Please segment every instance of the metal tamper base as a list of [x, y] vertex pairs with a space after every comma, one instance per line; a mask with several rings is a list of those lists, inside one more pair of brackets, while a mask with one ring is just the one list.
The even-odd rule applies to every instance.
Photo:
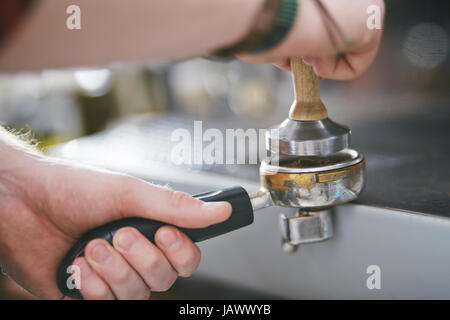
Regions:
[[327, 156], [348, 148], [350, 144], [350, 130], [347, 126], [341, 125], [328, 118], [322, 120], [308, 121], [298, 121], [287, 118], [280, 125], [270, 128], [266, 133], [266, 147], [272, 154], [276, 154], [298, 156]]

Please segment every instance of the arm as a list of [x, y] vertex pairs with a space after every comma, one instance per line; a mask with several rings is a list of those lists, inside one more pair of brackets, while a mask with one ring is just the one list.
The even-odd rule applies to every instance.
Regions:
[[[89, 229], [113, 220], [131, 216], [144, 217], [186, 227], [203, 227], [226, 220], [231, 212], [229, 203], [219, 202], [205, 203], [186, 194], [153, 185], [129, 176], [83, 166], [73, 163], [45, 157], [34, 151], [1, 128], [0, 138], [0, 264], [3, 270], [18, 283], [32, 293], [42, 298], [57, 299], [63, 297], [56, 285], [56, 270], [61, 260], [76, 239]], [[81, 279], [81, 292], [86, 299], [147, 299], [152, 291], [165, 291], [172, 285], [178, 276], [189, 276], [194, 272], [200, 262], [200, 250], [184, 234], [172, 227], [167, 226], [159, 229], [155, 236], [155, 246], [133, 228], [123, 228], [114, 235], [113, 246], [101, 239], [92, 240], [85, 249], [86, 257], [78, 258], [74, 263], [80, 267]]]
[[[151, 61], [205, 54], [214, 50], [237, 42], [243, 38], [252, 27], [253, 19], [262, 6], [263, 0], [126, 0], [75, 0], [70, 3], [80, 5], [82, 21], [81, 30], [67, 30], [65, 22], [68, 16], [66, 12], [67, 3], [60, 1], [40, 0], [19, 32], [0, 53], [0, 70], [6, 71], [29, 70], [87, 65], [95, 65], [123, 61]], [[340, 46], [347, 54], [355, 69], [354, 73], [342, 64], [334, 68], [335, 49], [329, 39], [315, 0], [299, 0], [299, 8], [296, 23], [285, 39], [273, 49], [258, 55], [241, 55], [244, 60], [255, 63], [275, 63], [284, 68], [288, 68], [288, 56], [303, 56], [312, 65], [319, 76], [334, 79], [348, 79], [357, 76], [367, 69], [373, 60], [379, 47], [382, 30], [368, 29], [365, 24], [369, 16], [365, 11], [371, 4], [381, 7], [382, 19], [384, 15], [384, 0], [324, 0], [322, 1], [352, 44]]]
[[67, 30], [66, 25], [66, 8], [70, 4], [64, 1], [39, 0], [15, 36], [0, 55], [0, 70], [11, 71], [22, 69], [58, 68], [70, 66], [102, 64], [121, 61], [145, 61], [197, 55], [219, 47], [231, 44], [243, 37], [250, 27], [254, 16], [262, 4], [262, 0], [94, 0], [76, 0], [69, 2], [81, 7], [81, 30]]

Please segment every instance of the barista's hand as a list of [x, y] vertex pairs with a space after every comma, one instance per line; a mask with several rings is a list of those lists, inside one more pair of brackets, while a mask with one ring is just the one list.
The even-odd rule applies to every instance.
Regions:
[[347, 58], [354, 69], [353, 71], [341, 60], [335, 69], [336, 53], [328, 35], [320, 12], [315, 0], [300, 0], [299, 5], [299, 11], [296, 23], [286, 38], [278, 46], [267, 52], [256, 55], [241, 55], [240, 58], [246, 61], [254, 63], [266, 63], [271, 62], [284, 69], [290, 70], [289, 57], [294, 56], [303, 56], [305, 63], [311, 64], [319, 77], [340, 80], [351, 79], [357, 77], [367, 69], [375, 58], [380, 42], [382, 33], [382, 29], [368, 29], [367, 21], [371, 15], [366, 12], [367, 8], [372, 5], [378, 6], [381, 11], [381, 21], [384, 17], [384, 0], [322, 0], [322, 2], [342, 30], [350, 45], [339, 42], [339, 48], [346, 53]]
[[[132, 177], [53, 160], [37, 155], [31, 155], [19, 150], [10, 150], [6, 154], [2, 147], [0, 159], [2, 171], [0, 178], [0, 263], [4, 271], [23, 287], [41, 298], [57, 299], [63, 297], [56, 285], [56, 270], [61, 260], [78, 237], [87, 230], [113, 220], [131, 216], [138, 216], [158, 220], [185, 227], [203, 227], [226, 220], [231, 212], [231, 204], [224, 202], [205, 203], [186, 194], [153, 185]], [[77, 258], [76, 263], [81, 268], [81, 292], [86, 299], [147, 299], [152, 291], [165, 291], [172, 285], [178, 276], [190, 276], [196, 269], [200, 260], [200, 250], [186, 236], [172, 227], [162, 227], [155, 236], [155, 246], [133, 228], [124, 228], [116, 233], [112, 246], [102, 239], [91, 240], [86, 249], [86, 258]]]

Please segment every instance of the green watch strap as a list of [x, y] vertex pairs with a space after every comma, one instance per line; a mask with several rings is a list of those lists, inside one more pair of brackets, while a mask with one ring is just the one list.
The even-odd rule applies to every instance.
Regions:
[[231, 46], [219, 49], [209, 57], [224, 58], [231, 57], [239, 53], [260, 53], [268, 50], [274, 47], [284, 39], [296, 21], [299, 0], [265, 0], [263, 8], [256, 18], [252, 31], [241, 41]]
[[274, 47], [282, 41], [286, 36], [294, 24], [296, 20], [298, 8], [298, 0], [280, 0], [278, 10], [275, 21], [274, 25], [271, 31], [258, 46], [246, 52], [255, 53], [260, 53], [268, 50]]

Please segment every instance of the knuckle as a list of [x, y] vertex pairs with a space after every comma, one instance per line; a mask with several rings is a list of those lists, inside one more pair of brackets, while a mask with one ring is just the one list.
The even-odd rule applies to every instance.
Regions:
[[176, 191], [170, 190], [169, 193], [169, 202], [174, 208], [178, 208], [182, 207], [191, 200], [192, 200], [192, 198], [188, 193], [180, 191]]
[[111, 273], [111, 282], [115, 283], [116, 284], [123, 284], [127, 282], [130, 277], [130, 273], [129, 268], [115, 268], [114, 272]]
[[158, 254], [154, 254], [150, 255], [144, 265], [144, 269], [152, 271], [160, 269], [162, 265], [163, 261], [162, 256]]
[[152, 288], [154, 291], [159, 292], [163, 292], [169, 290], [173, 285], [177, 279], [178, 277], [177, 273], [174, 271], [167, 276], [163, 279], [161, 279], [161, 281], [153, 287]]

